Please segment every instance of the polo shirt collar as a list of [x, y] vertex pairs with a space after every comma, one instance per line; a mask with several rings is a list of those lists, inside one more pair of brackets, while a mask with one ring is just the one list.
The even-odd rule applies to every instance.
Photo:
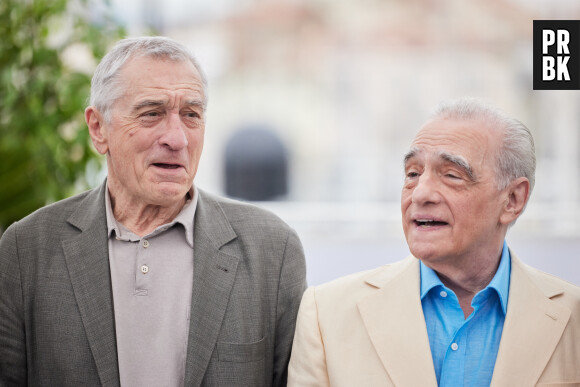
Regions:
[[[190, 199], [187, 200], [184, 206], [174, 220], [169, 223], [160, 226], [146, 236], [150, 237], [156, 235], [172, 227], [176, 224], [181, 224], [184, 228], [186, 240], [189, 246], [193, 248], [193, 238], [194, 220], [198, 199], [198, 191], [193, 184], [187, 195]], [[120, 236], [128, 232], [132, 235], [122, 224], [118, 223], [114, 216], [112, 209], [110, 196], [107, 183], [105, 199], [106, 215], [108, 234], [109, 239], [113, 235]]]

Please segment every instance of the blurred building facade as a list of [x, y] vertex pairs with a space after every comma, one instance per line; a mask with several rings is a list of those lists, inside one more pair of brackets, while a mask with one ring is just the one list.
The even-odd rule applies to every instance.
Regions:
[[207, 72], [210, 83], [205, 149], [196, 183], [214, 192], [225, 193], [225, 151], [227, 140], [241, 127], [254, 125], [270, 127], [289, 149], [288, 192], [283, 202], [264, 203], [298, 228], [304, 241], [353, 239], [361, 245], [389, 237], [403, 247], [398, 201], [403, 178], [402, 156], [431, 108], [441, 100], [466, 96], [482, 97], [525, 123], [535, 135], [538, 162], [537, 182], [530, 205], [511, 233], [523, 240], [539, 237], [572, 240], [572, 250], [580, 234], [580, 91], [532, 91], [532, 24], [534, 19], [580, 19], [580, 2], [573, 0], [496, 0], [472, 2], [457, 0], [258, 0], [201, 2], [148, 0], [143, 2], [113, 2], [133, 35], [143, 34], [148, 26], [191, 47]]

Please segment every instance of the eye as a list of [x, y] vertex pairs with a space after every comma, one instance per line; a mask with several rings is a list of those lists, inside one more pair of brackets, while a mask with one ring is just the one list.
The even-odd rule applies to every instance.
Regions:
[[156, 116], [160, 115], [159, 109], [152, 108], [154, 109], [147, 110], [143, 109], [139, 114], [139, 116]]
[[162, 115], [161, 114], [159, 111], [147, 111], [143, 113], [139, 116], [145, 119], [153, 119], [158, 117]]
[[200, 113], [194, 110], [188, 110], [181, 113], [182, 119], [185, 125], [189, 127], [193, 127], [198, 128], [202, 121], [201, 115]]
[[409, 171], [406, 173], [406, 177], [409, 178], [414, 178], [419, 176], [419, 173], [414, 171]]
[[147, 111], [142, 112], [144, 113], [139, 114], [139, 120], [141, 121], [142, 125], [149, 126], [154, 125], [161, 119], [163, 114], [161, 111], [157, 110], [149, 110]]

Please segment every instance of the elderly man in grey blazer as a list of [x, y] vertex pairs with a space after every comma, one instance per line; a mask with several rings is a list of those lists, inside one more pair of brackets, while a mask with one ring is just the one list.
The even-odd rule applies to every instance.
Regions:
[[100, 187], [41, 209], [9, 227], [0, 240], [0, 386], [256, 386], [285, 385], [296, 315], [305, 284], [305, 260], [297, 234], [277, 217], [254, 206], [212, 196], [193, 185], [203, 145], [208, 83], [198, 63], [183, 45], [163, 37], [123, 39], [103, 59], [93, 76], [90, 105], [84, 113], [92, 141], [98, 152], [106, 156], [109, 176]]

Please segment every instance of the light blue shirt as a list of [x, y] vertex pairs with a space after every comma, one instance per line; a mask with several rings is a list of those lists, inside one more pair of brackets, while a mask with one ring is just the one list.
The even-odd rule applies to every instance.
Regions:
[[438, 386], [464, 386], [477, 387], [490, 385], [502, 333], [507, 308], [511, 267], [509, 251], [505, 240], [498, 270], [488, 286], [475, 295], [471, 304], [474, 310], [466, 320], [455, 293], [443, 284], [434, 270], [430, 269], [421, 262], [421, 299]]

